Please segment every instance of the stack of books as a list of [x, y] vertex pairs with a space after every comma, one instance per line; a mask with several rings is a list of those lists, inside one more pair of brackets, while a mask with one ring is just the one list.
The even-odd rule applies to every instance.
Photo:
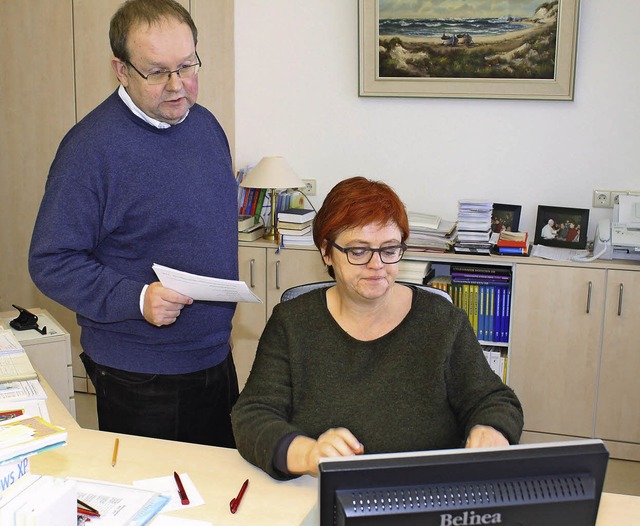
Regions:
[[456, 222], [443, 220], [439, 216], [409, 212], [408, 214], [410, 234], [406, 243], [410, 251], [450, 252], [454, 245], [456, 240]]
[[457, 240], [454, 247], [454, 252], [460, 253], [490, 254], [492, 246], [490, 242], [491, 236], [491, 219], [493, 207], [493, 203], [479, 200], [460, 200], [459, 204], [457, 226]]
[[499, 235], [496, 245], [499, 254], [506, 255], [512, 255], [527, 256], [529, 247], [528, 238], [528, 232], [520, 232], [502, 231]]
[[313, 245], [312, 228], [313, 219], [316, 214], [314, 210], [301, 208], [289, 208], [277, 213], [278, 220], [277, 225], [278, 232], [281, 237], [281, 246], [294, 245]]
[[397, 280], [398, 281], [417, 284], [421, 285], [429, 281], [432, 275], [435, 274], [435, 270], [431, 268], [431, 263], [427, 261], [422, 261], [406, 260], [404, 259], [399, 261]]
[[455, 305], [466, 311], [470, 322], [479, 340], [491, 342], [508, 342], [509, 338], [510, 307], [511, 297], [511, 271], [510, 267], [452, 264], [450, 294]]
[[239, 215], [238, 220], [238, 237], [239, 241], [253, 241], [262, 237], [264, 233], [265, 229], [258, 216], [244, 215]]

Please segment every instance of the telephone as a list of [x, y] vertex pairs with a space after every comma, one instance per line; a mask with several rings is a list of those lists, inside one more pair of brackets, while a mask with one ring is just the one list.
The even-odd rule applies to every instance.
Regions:
[[592, 256], [576, 256], [572, 258], [573, 261], [584, 262], [591, 262], [599, 258], [611, 260], [613, 257], [613, 246], [611, 240], [612, 231], [611, 226], [611, 219], [605, 218], [599, 221], [596, 230]]
[[612, 260], [613, 254], [613, 246], [611, 240], [612, 231], [611, 226], [611, 220], [607, 218], [600, 220], [596, 229], [593, 252], [593, 258], [595, 259], [599, 258]]

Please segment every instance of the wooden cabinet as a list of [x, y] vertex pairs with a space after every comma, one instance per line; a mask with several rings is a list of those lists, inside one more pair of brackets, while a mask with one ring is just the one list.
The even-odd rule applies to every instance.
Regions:
[[516, 264], [510, 363], [510, 382], [523, 404], [525, 416], [525, 429], [536, 441], [567, 437], [601, 438], [606, 442], [613, 457], [640, 460], [640, 385], [637, 381], [637, 373], [640, 367], [640, 268], [615, 262], [593, 265], [567, 266], [548, 264]]
[[593, 429], [593, 413], [595, 404], [605, 279], [605, 271], [598, 269], [528, 265], [517, 265], [515, 273], [515, 292], [512, 305], [512, 342], [510, 360], [510, 383], [521, 400], [525, 414], [525, 430], [585, 437], [591, 437]]
[[602, 336], [602, 352], [600, 373], [598, 387], [598, 399], [596, 416], [595, 435], [599, 438], [621, 442], [620, 448], [627, 449], [626, 443], [640, 444], [640, 383], [637, 378], [640, 371], [640, 272], [609, 270], [607, 278], [607, 295], [604, 310], [604, 328]]
[[306, 283], [330, 279], [317, 249], [309, 247], [278, 249], [271, 243], [256, 242], [243, 244], [239, 247], [239, 279], [246, 282], [254, 293], [262, 299], [263, 303], [239, 303], [233, 321], [232, 341], [234, 359], [236, 366], [240, 388], [244, 386], [252, 366], [259, 339], [274, 306], [280, 302], [280, 297], [287, 288]]

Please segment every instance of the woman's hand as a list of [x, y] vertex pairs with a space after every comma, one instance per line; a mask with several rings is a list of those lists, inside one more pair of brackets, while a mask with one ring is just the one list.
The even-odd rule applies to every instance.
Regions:
[[467, 439], [465, 448], [497, 447], [508, 446], [509, 443], [505, 436], [494, 428], [490, 426], [476, 425], [471, 430]]
[[309, 474], [317, 477], [319, 458], [330, 457], [360, 455], [364, 453], [364, 447], [347, 428], [332, 428], [320, 435], [317, 440], [302, 436], [296, 437], [291, 443], [287, 452], [287, 468], [291, 474]]

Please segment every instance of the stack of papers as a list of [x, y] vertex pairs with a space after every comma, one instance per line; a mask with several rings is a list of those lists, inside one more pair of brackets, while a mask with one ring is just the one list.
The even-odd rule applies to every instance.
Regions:
[[3, 329], [0, 333], [0, 383], [10, 382], [20, 380], [36, 379], [37, 375], [26, 353], [11, 331]]
[[542, 245], [535, 245], [532, 247], [531, 256], [558, 261], [574, 261], [574, 258], [582, 258], [587, 257], [589, 253], [588, 250], [573, 249], [553, 247]]
[[451, 250], [456, 240], [456, 226], [455, 222], [441, 219], [438, 215], [434, 215], [409, 212], [408, 214], [410, 234], [407, 243], [409, 250], [422, 251], [430, 251], [447, 252]]
[[6, 419], [7, 415], [16, 414], [28, 414], [42, 417], [48, 421], [48, 414], [44, 400], [48, 397], [37, 379], [37, 375], [26, 353], [16, 338], [12, 331], [6, 331], [0, 330], [0, 420]]
[[458, 219], [457, 223], [458, 237], [455, 248], [455, 252], [489, 253], [491, 248], [490, 237], [491, 239], [491, 219], [493, 207], [493, 203], [488, 201], [476, 200], [460, 200], [459, 204]]

